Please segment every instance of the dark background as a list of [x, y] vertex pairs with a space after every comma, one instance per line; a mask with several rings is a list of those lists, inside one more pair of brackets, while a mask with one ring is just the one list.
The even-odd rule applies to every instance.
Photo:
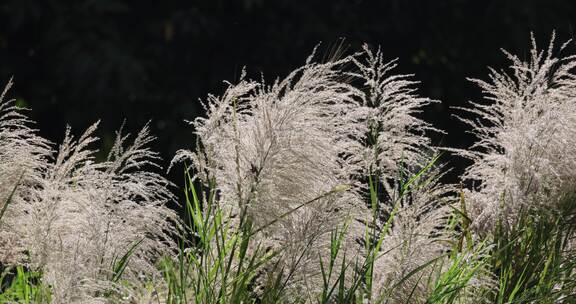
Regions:
[[[345, 0], [317, 1], [276, 0], [202, 1], [167, 1], [89, 0], [63, 1], [1, 0], [0, 5], [0, 81], [3, 85], [14, 75], [15, 86], [9, 96], [17, 98], [19, 103], [32, 109], [31, 115], [42, 135], [55, 142], [61, 141], [67, 123], [78, 134], [98, 119], [103, 120], [98, 134], [104, 148], [109, 147], [116, 129], [126, 120], [126, 129], [134, 133], [150, 119], [153, 133], [158, 139], [154, 148], [162, 154], [165, 166], [179, 148], [193, 148], [192, 129], [182, 121], [203, 114], [198, 100], [210, 93], [221, 94], [225, 87], [223, 80], [236, 81], [243, 66], [247, 66], [249, 74], [258, 77], [262, 71], [268, 79], [283, 76], [302, 64], [315, 46], [321, 41], [320, 54], [327, 55], [344, 39], [349, 52], [357, 51], [363, 42], [381, 46], [387, 58], [400, 58], [397, 73], [413, 73], [420, 82], [420, 93], [443, 102], [426, 108], [423, 117], [448, 134], [433, 137], [436, 144], [465, 148], [475, 139], [465, 133], [466, 127], [451, 116], [455, 111], [449, 107], [465, 105], [468, 100], [479, 100], [481, 91], [465, 78], [487, 78], [487, 65], [503, 69], [507, 63], [499, 48], [504, 48], [525, 58], [530, 48], [530, 32], [534, 32], [542, 48], [547, 45], [552, 31], [556, 30], [560, 43], [572, 38], [576, 14], [576, 1], [437, 0], [431, 1], [383, 0], [379, 1]], [[446, 157], [454, 171], [450, 178], [454, 180], [465, 164], [462, 160]], [[181, 185], [181, 170], [171, 174], [174, 181]]]

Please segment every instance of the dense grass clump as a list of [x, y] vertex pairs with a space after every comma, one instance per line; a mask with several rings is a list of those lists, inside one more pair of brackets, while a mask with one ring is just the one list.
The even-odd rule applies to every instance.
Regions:
[[[576, 198], [575, 150], [576, 126], [576, 56], [556, 57], [553, 42], [545, 53], [534, 47], [527, 62], [507, 53], [512, 62], [511, 74], [493, 71], [489, 82], [475, 80], [485, 92], [487, 102], [477, 102], [464, 110], [479, 117], [465, 120], [479, 140], [469, 151], [433, 146], [427, 136], [429, 132], [439, 132], [416, 115], [433, 100], [418, 95], [411, 75], [394, 75], [395, 61], [385, 62], [381, 51], [365, 48], [361, 52], [326, 62], [314, 62], [314, 55], [286, 78], [267, 83], [242, 77], [219, 97], [210, 95], [204, 103], [207, 115], [191, 121], [197, 140], [195, 150], [180, 150], [171, 162], [172, 171], [185, 162], [183, 218], [165, 205], [176, 200], [169, 182], [157, 172], [159, 157], [146, 146], [153, 140], [146, 127], [127, 144], [129, 137], [120, 132], [105, 162], [95, 162], [93, 148], [95, 124], [76, 140], [69, 129], [59, 148], [39, 136], [13, 101], [0, 101], [0, 303], [512, 303], [570, 303], [576, 300], [575, 259]], [[438, 161], [442, 150], [453, 151], [474, 161], [462, 178], [469, 188], [440, 182], [447, 168]]]

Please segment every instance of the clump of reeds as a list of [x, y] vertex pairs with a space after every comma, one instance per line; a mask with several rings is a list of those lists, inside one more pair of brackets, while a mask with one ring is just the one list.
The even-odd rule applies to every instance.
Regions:
[[157, 259], [176, 248], [170, 234], [178, 222], [175, 212], [164, 206], [167, 202], [174, 199], [169, 189], [170, 183], [162, 176], [146, 169], [156, 167], [157, 155], [145, 146], [153, 140], [146, 126], [135, 138], [131, 145], [126, 145], [127, 137], [119, 132], [112, 149], [104, 162], [94, 162], [95, 149], [90, 146], [98, 139], [93, 134], [98, 124], [93, 125], [75, 141], [68, 128], [64, 140], [55, 154], [51, 149], [51, 144], [41, 138], [28, 126], [29, 122], [10, 101], [1, 101], [0, 134], [1, 149], [0, 166], [2, 179], [0, 233], [0, 261], [7, 266], [23, 265], [41, 273], [43, 282], [50, 286], [52, 300], [57, 303], [73, 303], [105, 302], [109, 295], [122, 292], [122, 285], [118, 284], [120, 276], [127, 282], [137, 283], [142, 277], [160, 274], [154, 264]]
[[576, 99], [575, 56], [556, 56], [552, 41], [547, 51], [538, 51], [534, 42], [528, 62], [506, 53], [512, 61], [511, 73], [492, 71], [490, 82], [476, 80], [488, 98], [464, 110], [480, 116], [478, 120], [464, 118], [480, 141], [468, 151], [446, 148], [474, 161], [462, 178], [472, 187], [464, 189], [440, 182], [446, 167], [439, 164], [439, 149], [432, 145], [427, 132], [440, 132], [417, 116], [423, 107], [435, 101], [419, 96], [411, 75], [393, 75], [396, 61], [385, 62], [382, 52], [365, 47], [362, 52], [317, 63], [313, 56], [286, 77], [270, 83], [248, 79], [245, 74], [219, 97], [210, 95], [204, 103], [206, 115], [191, 121], [197, 141], [195, 150], [180, 150], [170, 164], [190, 161], [185, 171], [184, 218], [180, 219], [164, 205], [174, 199], [168, 180], [151, 170], [158, 165], [158, 156], [146, 147], [152, 140], [147, 125], [127, 146], [128, 136], [119, 132], [106, 161], [95, 162], [96, 123], [76, 140], [68, 129], [62, 144], [56, 151], [30, 127], [30, 122], [11, 101], [0, 101], [0, 263], [12, 270], [0, 273], [0, 301], [34, 303], [501, 303], [522, 302], [570, 303], [575, 297], [575, 195]]

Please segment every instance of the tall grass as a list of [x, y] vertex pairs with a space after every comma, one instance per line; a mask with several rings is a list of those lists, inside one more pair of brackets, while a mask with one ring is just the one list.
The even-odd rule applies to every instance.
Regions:
[[[429, 164], [403, 182], [401, 191], [394, 208], [383, 226], [374, 225], [366, 226], [365, 253], [355, 256], [352, 263], [345, 255], [354, 254], [346, 249], [343, 241], [350, 225], [346, 222], [331, 231], [326, 263], [322, 256], [318, 256], [321, 284], [317, 294], [303, 294], [299, 297], [286, 293], [291, 277], [298, 268], [297, 262], [292, 268], [278, 269], [280, 259], [285, 257], [282, 249], [278, 250], [264, 248], [253, 236], [282, 218], [277, 218], [258, 227], [254, 226], [247, 215], [241, 220], [244, 226], [232, 227], [223, 210], [215, 201], [216, 197], [214, 185], [203, 191], [197, 191], [190, 174], [186, 173], [186, 224], [182, 236], [180, 253], [177, 260], [166, 260], [160, 263], [168, 286], [166, 303], [359, 303], [374, 298], [374, 303], [386, 303], [389, 299], [387, 294], [372, 295], [373, 289], [374, 263], [390, 252], [382, 252], [383, 243], [390, 235], [397, 213], [401, 211], [401, 200], [416, 188], [423, 187], [428, 180], [422, 178], [430, 169], [436, 160], [432, 160]], [[393, 280], [387, 290], [392, 291], [419, 274], [421, 270], [434, 266], [442, 257], [438, 257], [414, 268]], [[316, 203], [321, 197], [342, 191], [346, 191], [348, 187], [339, 187], [310, 201], [303, 202], [300, 206]], [[371, 197], [376, 200], [378, 195], [373, 183], [370, 189]], [[378, 213], [373, 213], [371, 223], [377, 223], [379, 219]]]
[[494, 235], [495, 246], [490, 256], [490, 264], [499, 282], [499, 289], [497, 294], [494, 298], [494, 303], [525, 303], [529, 302], [548, 303], [568, 303], [576, 301], [576, 259], [576, 251], [572, 244], [576, 227], [573, 198], [570, 198], [566, 203], [569, 208], [568, 212], [552, 212], [538, 208], [520, 211], [518, 222], [509, 230], [503, 228], [501, 224], [497, 226]]
[[468, 189], [440, 182], [446, 168], [439, 163], [438, 148], [432, 147], [425, 133], [436, 130], [416, 116], [423, 107], [435, 101], [416, 95], [416, 83], [407, 75], [392, 75], [397, 61], [385, 62], [381, 51], [365, 48], [362, 52], [320, 64], [309, 57], [304, 66], [272, 84], [250, 80], [243, 75], [238, 84], [230, 84], [222, 97], [210, 96], [205, 104], [207, 114], [192, 122], [198, 142], [196, 151], [180, 150], [172, 162], [192, 161], [184, 171], [182, 219], [164, 205], [174, 200], [169, 181], [154, 171], [159, 157], [146, 146], [153, 140], [146, 127], [126, 146], [127, 136], [119, 133], [107, 160], [99, 164], [93, 160], [94, 125], [75, 141], [69, 129], [57, 152], [29, 126], [30, 122], [12, 102], [0, 102], [0, 303], [342, 303], [572, 303], [576, 301], [576, 191], [575, 182], [576, 94], [576, 56], [556, 57], [552, 42], [546, 52], [538, 51], [534, 41], [528, 62], [506, 52], [512, 62], [510, 74], [492, 71], [490, 82], [474, 80], [484, 90], [490, 103], [476, 102], [467, 110], [481, 119], [467, 119], [479, 141], [471, 150], [448, 149], [474, 161], [463, 177]]

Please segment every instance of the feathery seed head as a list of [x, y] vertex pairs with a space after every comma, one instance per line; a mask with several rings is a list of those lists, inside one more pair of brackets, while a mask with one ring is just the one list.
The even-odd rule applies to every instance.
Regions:
[[106, 301], [103, 297], [105, 291], [117, 291], [122, 287], [113, 280], [115, 263], [137, 243], [129, 263], [124, 272], [123, 279], [134, 284], [140, 281], [140, 275], [152, 275], [158, 272], [153, 264], [159, 256], [175, 249], [169, 233], [178, 222], [176, 214], [163, 205], [174, 198], [168, 188], [171, 184], [163, 177], [146, 169], [156, 166], [157, 154], [145, 146], [153, 140], [146, 125], [130, 145], [125, 147], [126, 136], [119, 134], [106, 162], [98, 163], [94, 161], [95, 150], [90, 146], [98, 139], [92, 135], [97, 127], [97, 122], [75, 141], [69, 127], [53, 161], [48, 141], [38, 136], [28, 127], [29, 121], [11, 102], [0, 101], [0, 209], [4, 207], [14, 187], [18, 186], [0, 222], [0, 262], [5, 265], [25, 264], [43, 274], [42, 280], [51, 287], [52, 298], [55, 303], [102, 303]]
[[573, 71], [576, 66], [576, 56], [561, 57], [557, 54], [564, 51], [566, 43], [556, 52], [553, 35], [547, 51], [539, 51], [533, 37], [530, 57], [525, 61], [514, 55], [504, 52], [511, 62], [511, 72], [497, 72], [491, 68], [490, 81], [471, 80], [479, 85], [485, 94], [487, 103], [472, 103], [473, 108], [463, 110], [481, 116], [482, 120], [461, 119], [472, 127], [474, 134], [480, 139], [469, 151], [459, 150], [459, 154], [474, 161], [473, 165], [467, 169], [464, 178], [477, 183], [477, 189], [467, 192], [467, 200], [477, 228], [481, 231], [490, 230], [494, 225], [498, 218], [502, 218], [505, 225], [512, 223], [521, 209], [537, 206], [547, 206], [552, 208], [573, 192], [576, 182], [575, 160], [576, 134], [576, 76]]
[[[398, 170], [398, 163], [402, 161], [413, 167], [419, 165], [424, 154], [420, 151], [430, 142], [422, 133], [433, 128], [413, 115], [432, 100], [417, 96], [408, 75], [395, 76], [387, 74], [397, 63], [385, 63], [381, 52], [373, 52], [367, 48], [363, 52], [325, 63], [315, 63], [310, 56], [304, 66], [270, 85], [242, 78], [238, 84], [230, 85], [222, 97], [209, 96], [205, 106], [207, 116], [191, 122], [199, 139], [198, 151], [181, 150], [177, 154], [171, 163], [188, 159], [192, 161], [196, 173], [195, 177], [207, 184], [212, 180], [216, 181], [220, 206], [233, 214], [233, 222], [247, 215], [256, 228], [267, 227], [257, 233], [258, 238], [266, 247], [281, 251], [280, 269], [292, 269], [290, 285], [294, 292], [315, 294], [320, 286], [319, 258], [326, 262], [330, 251], [330, 232], [351, 218], [349, 231], [343, 245], [347, 250], [348, 263], [356, 262], [362, 248], [356, 240], [363, 237], [365, 230], [361, 220], [369, 214], [362, 195], [366, 188], [360, 181], [375, 166], [385, 179], [392, 179]], [[366, 84], [359, 88], [353, 85], [355, 79]], [[359, 71], [351, 72], [346, 69], [350, 65]]]

